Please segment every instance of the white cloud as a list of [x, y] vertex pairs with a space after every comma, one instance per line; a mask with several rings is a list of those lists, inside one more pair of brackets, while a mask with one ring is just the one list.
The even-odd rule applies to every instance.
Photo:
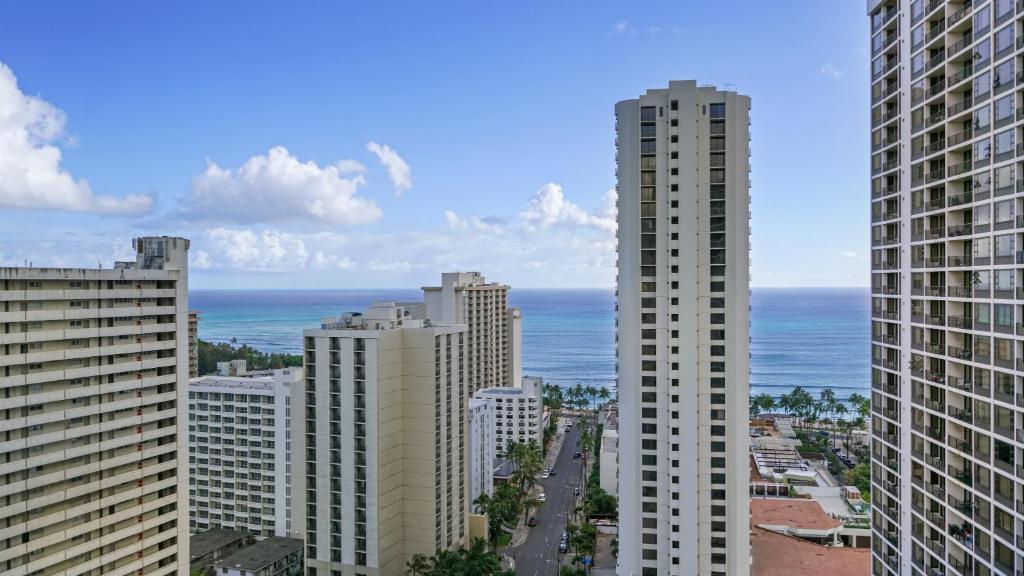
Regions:
[[837, 67], [834, 63], [828, 62], [822, 66], [818, 71], [823, 75], [838, 79], [844, 75], [844, 72]]
[[26, 95], [19, 89], [15, 75], [9, 67], [0, 62], [0, 206], [28, 210], [50, 210], [118, 215], [138, 215], [152, 211], [155, 198], [146, 194], [133, 194], [121, 197], [95, 195], [85, 179], [76, 179], [61, 167], [62, 153], [55, 143], [70, 140], [65, 131], [66, 118], [64, 112], [38, 97]]
[[455, 229], [463, 229], [468, 227], [468, 222], [460, 217], [457, 213], [451, 210], [444, 210], [444, 216], [449, 227]]
[[504, 222], [499, 218], [495, 216], [490, 216], [482, 218], [474, 216], [467, 219], [462, 217], [452, 210], [444, 210], [444, 216], [448, 227], [452, 229], [466, 229], [471, 227], [477, 230], [486, 231], [499, 234], [504, 231]]
[[306, 220], [338, 225], [360, 225], [378, 220], [382, 214], [375, 202], [357, 195], [358, 187], [365, 182], [362, 173], [366, 168], [356, 161], [343, 160], [333, 165], [320, 166], [313, 161], [301, 162], [284, 147], [273, 147], [264, 155], [252, 156], [237, 169], [223, 168], [209, 160], [206, 170], [193, 179], [191, 192], [182, 209], [183, 215], [193, 219], [244, 222], [274, 222], [294, 220]]
[[373, 260], [369, 262], [369, 268], [374, 271], [380, 272], [399, 273], [406, 273], [413, 269], [414, 266], [408, 261], [391, 261]]
[[250, 230], [239, 230], [224, 228], [212, 228], [206, 234], [207, 246], [215, 256], [216, 261], [223, 267], [251, 270], [281, 270], [306, 267], [309, 256], [304, 242], [300, 236], [277, 230], [266, 230], [258, 232]]
[[189, 266], [198, 269], [209, 269], [213, 267], [213, 263], [209, 254], [202, 250], [197, 250], [190, 252], [190, 261]]
[[637, 29], [627, 21], [620, 21], [615, 23], [610, 33], [613, 36], [622, 36], [635, 34]]
[[387, 145], [382, 145], [372, 141], [367, 144], [367, 149], [376, 156], [383, 165], [387, 168], [395, 193], [400, 195], [412, 187], [411, 167], [402, 159], [394, 149]]
[[615, 215], [615, 190], [610, 190], [605, 194], [602, 206], [596, 213], [590, 213], [565, 198], [560, 184], [548, 183], [541, 187], [530, 201], [528, 209], [520, 214], [520, 218], [528, 228], [542, 230], [558, 225], [594, 227], [605, 231], [614, 233], [617, 227]]
[[853, 259], [867, 259], [867, 254], [862, 254], [858, 252], [849, 250], [844, 250], [846, 251], [841, 251], [840, 255], [843, 257]]

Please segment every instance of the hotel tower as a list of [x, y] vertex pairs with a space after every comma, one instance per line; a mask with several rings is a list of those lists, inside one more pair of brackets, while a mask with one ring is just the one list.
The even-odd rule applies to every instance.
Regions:
[[1021, 140], [1024, 112], [1024, 3], [1010, 0], [869, 0], [870, 40], [872, 384], [872, 467], [873, 575], [997, 574], [1020, 575], [1024, 569], [1024, 471], [1022, 464], [1024, 400], [1024, 294], [1023, 241], [1024, 146]]
[[620, 516], [618, 574], [638, 576], [659, 575], [742, 576], [749, 573], [749, 448], [748, 425], [749, 335], [749, 97], [685, 81], [672, 81], [668, 86], [616, 104], [618, 219], [617, 340], [619, 415], [619, 494]]

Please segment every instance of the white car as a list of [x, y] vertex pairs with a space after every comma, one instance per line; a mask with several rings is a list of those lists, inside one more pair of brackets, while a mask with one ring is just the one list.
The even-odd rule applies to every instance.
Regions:
[[544, 479], [550, 478], [549, 477], [549, 472], [546, 468], [543, 472], [541, 477]]
[[540, 493], [538, 497], [538, 501], [541, 502], [546, 502], [546, 494], [544, 493]]

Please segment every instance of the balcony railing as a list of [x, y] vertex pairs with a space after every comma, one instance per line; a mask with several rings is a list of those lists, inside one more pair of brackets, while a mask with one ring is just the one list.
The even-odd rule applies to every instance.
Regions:
[[[947, 290], [950, 297], [959, 298], [971, 298], [973, 292], [972, 287], [968, 286], [948, 286]], [[951, 261], [955, 257], [950, 257]]]
[[972, 166], [972, 160], [967, 160], [967, 161], [951, 166], [947, 167], [948, 176], [953, 177], [958, 176], [971, 170]]
[[[967, 141], [973, 137], [973, 128], [968, 128], [947, 137], [947, 145], [951, 148]], [[953, 113], [950, 114], [952, 117]]]
[[[948, 86], [951, 87], [968, 78], [973, 74], [973, 67], [972, 63], [968, 62], [959, 70], [948, 76]], [[884, 73], [884, 69], [875, 77], [879, 77]]]
[[972, 202], [972, 192], [968, 191], [964, 191], [956, 194], [950, 195], [948, 198], [948, 203], [949, 207], [953, 207]]
[[972, 234], [972, 224], [968, 223], [967, 224], [953, 225], [948, 227], [948, 231], [947, 233], [949, 237], [958, 237]]
[[948, 47], [946, 51], [947, 56], [951, 58], [965, 48], [973, 43], [974, 39], [973, 34], [969, 33], [962, 38]]
[[946, 22], [951, 27], [965, 17], [973, 8], [971, 0], [967, 0], [962, 7], [948, 16]]

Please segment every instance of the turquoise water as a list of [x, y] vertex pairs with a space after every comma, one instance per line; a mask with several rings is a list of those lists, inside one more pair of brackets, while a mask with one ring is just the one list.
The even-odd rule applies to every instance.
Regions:
[[[776, 396], [799, 384], [813, 391], [829, 385], [843, 398], [853, 391], [865, 392], [869, 386], [869, 294], [867, 289], [754, 289], [751, 301], [751, 393], [768, 392]], [[543, 376], [548, 381], [565, 385], [579, 383], [605, 386], [615, 383], [614, 291], [598, 289], [550, 290], [512, 289], [510, 303], [523, 311], [523, 373]], [[265, 351], [299, 352], [302, 329], [317, 326], [320, 318], [363, 308], [376, 300], [419, 300], [419, 290], [191, 290], [191, 309], [201, 311], [200, 338], [217, 342], [235, 340]]]

